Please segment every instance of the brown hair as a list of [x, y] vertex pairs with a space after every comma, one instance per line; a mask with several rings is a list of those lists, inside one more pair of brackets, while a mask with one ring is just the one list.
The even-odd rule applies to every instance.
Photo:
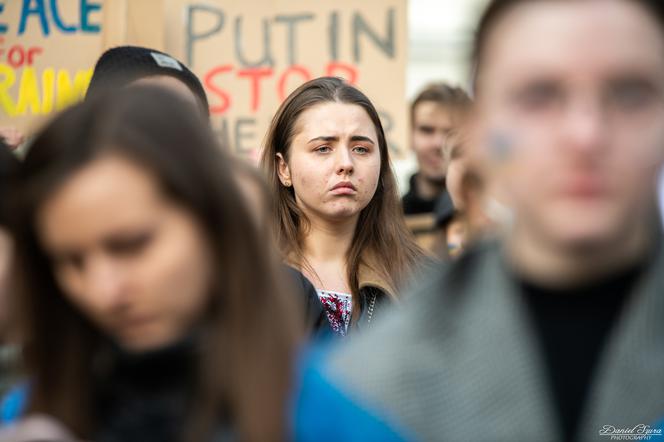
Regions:
[[[478, 75], [481, 69], [481, 65], [487, 43], [490, 34], [500, 20], [509, 12], [518, 5], [543, 0], [492, 0], [485, 9], [481, 17], [476, 30], [472, 49], [471, 60], [473, 72], [472, 76], [473, 88], [477, 93], [478, 83]], [[660, 0], [633, 0], [632, 2], [642, 6], [658, 23], [664, 33], [664, 3]]]
[[265, 140], [261, 163], [267, 175], [268, 182], [275, 195], [275, 231], [278, 243], [286, 258], [293, 256], [298, 266], [309, 267], [302, 252], [302, 242], [309, 228], [309, 221], [297, 205], [293, 188], [282, 186], [278, 175], [277, 156], [279, 152], [288, 162], [291, 143], [296, 134], [298, 117], [305, 111], [320, 103], [337, 102], [358, 105], [364, 109], [372, 121], [376, 130], [381, 160], [379, 183], [375, 193], [369, 203], [360, 213], [351, 246], [347, 255], [347, 277], [353, 296], [354, 302], [358, 302], [359, 287], [358, 272], [360, 266], [369, 255], [377, 259], [371, 262], [379, 268], [372, 268], [394, 287], [399, 287], [423, 257], [423, 251], [417, 246], [405, 224], [397, 190], [396, 182], [391, 167], [386, 139], [378, 114], [370, 100], [359, 90], [338, 78], [324, 77], [309, 81], [298, 88], [283, 102], [273, 119]]
[[10, 149], [2, 137], [0, 137], [0, 228], [5, 228], [8, 222], [9, 215], [8, 208], [6, 203], [11, 193], [9, 185], [8, 185], [13, 175], [16, 173], [19, 168], [19, 161]]
[[188, 440], [207, 440], [214, 425], [223, 420], [244, 440], [286, 440], [286, 408], [298, 332], [292, 297], [282, 281], [280, 263], [252, 221], [232, 176], [226, 155], [218, 147], [210, 129], [190, 104], [166, 91], [152, 87], [134, 87], [69, 108], [60, 115], [37, 136], [26, 158], [16, 185], [12, 229], [20, 246], [16, 256], [16, 296], [26, 370], [31, 382], [29, 412], [49, 414], [60, 420], [80, 437], [89, 438], [95, 430], [93, 374], [91, 362], [107, 340], [102, 333], [68, 301], [55, 280], [48, 257], [41, 245], [35, 227], [36, 212], [69, 176], [101, 155], [121, 155], [139, 164], [155, 175], [165, 195], [191, 213], [203, 229], [213, 254], [215, 272], [204, 317], [200, 320], [196, 343], [203, 348], [196, 353], [198, 373], [189, 424], [185, 430]]
[[414, 124], [415, 112], [417, 106], [423, 102], [434, 102], [442, 107], [449, 108], [452, 112], [460, 111], [462, 112], [467, 111], [471, 104], [471, 100], [467, 93], [460, 87], [454, 87], [442, 82], [436, 82], [428, 85], [417, 95], [411, 104], [410, 111], [411, 125]]

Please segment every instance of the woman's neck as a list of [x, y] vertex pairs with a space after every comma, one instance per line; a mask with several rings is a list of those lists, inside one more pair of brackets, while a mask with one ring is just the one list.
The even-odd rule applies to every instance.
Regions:
[[309, 216], [310, 228], [304, 240], [303, 247], [303, 255], [315, 274], [310, 274], [309, 269], [303, 268], [303, 272], [314, 284], [318, 288], [336, 291], [350, 292], [346, 276], [346, 262], [347, 254], [352, 244], [358, 217], [354, 217], [338, 221], [331, 221]]
[[325, 261], [345, 259], [347, 252], [350, 248], [353, 238], [357, 221], [356, 216], [351, 219], [335, 222], [331, 222], [318, 219], [310, 218], [310, 229], [304, 240], [303, 251], [306, 257], [316, 260]]

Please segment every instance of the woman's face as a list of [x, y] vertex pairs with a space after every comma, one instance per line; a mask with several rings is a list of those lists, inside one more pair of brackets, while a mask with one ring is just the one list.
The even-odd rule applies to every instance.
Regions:
[[283, 185], [293, 185], [297, 203], [308, 216], [333, 221], [344, 220], [358, 216], [371, 200], [376, 190], [380, 174], [381, 159], [376, 130], [366, 111], [358, 105], [335, 102], [326, 102], [314, 106], [302, 113], [296, 123], [296, 134], [290, 146], [287, 161], [279, 153], [277, 158], [280, 179]]
[[155, 177], [142, 167], [120, 156], [107, 155], [94, 160], [67, 179], [40, 208], [37, 215], [37, 228], [41, 243], [51, 259], [54, 274], [65, 296], [102, 330], [125, 348], [132, 351], [148, 350], [169, 344], [180, 339], [190, 331], [205, 309], [211, 282], [211, 258], [202, 230], [192, 215], [164, 196]]

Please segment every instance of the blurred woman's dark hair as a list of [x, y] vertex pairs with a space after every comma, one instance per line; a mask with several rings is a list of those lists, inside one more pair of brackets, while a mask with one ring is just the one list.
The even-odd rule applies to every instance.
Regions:
[[17, 173], [19, 166], [19, 162], [15, 155], [11, 152], [9, 147], [0, 136], [0, 227], [6, 227], [8, 223], [9, 213], [8, 214], [9, 209], [7, 203], [11, 191], [10, 182], [13, 176]]
[[12, 229], [19, 244], [16, 256], [16, 297], [26, 373], [32, 383], [28, 412], [48, 414], [60, 420], [81, 438], [88, 439], [95, 430], [93, 371], [92, 362], [106, 337], [67, 300], [53, 276], [49, 259], [41, 245], [35, 229], [35, 217], [41, 206], [68, 177], [102, 155], [119, 155], [134, 162], [153, 174], [166, 196], [191, 214], [202, 227], [213, 256], [214, 277], [207, 306], [196, 335], [198, 345], [196, 387], [186, 430], [187, 440], [209, 440], [214, 425], [222, 421], [243, 440], [277, 440], [286, 438], [286, 404], [298, 336], [297, 320], [291, 320], [294, 306], [282, 279], [277, 257], [252, 221], [230, 170], [226, 155], [218, 146], [210, 129], [192, 105], [160, 88], [148, 87], [132, 87], [115, 92], [112, 96], [101, 96], [64, 111], [36, 137], [17, 179], [12, 208]]

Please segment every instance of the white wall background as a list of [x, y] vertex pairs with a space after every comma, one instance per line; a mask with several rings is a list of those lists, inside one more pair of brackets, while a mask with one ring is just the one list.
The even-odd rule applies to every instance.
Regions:
[[[412, 100], [419, 90], [428, 83], [434, 81], [444, 81], [466, 87], [468, 76], [468, 60], [473, 34], [477, 20], [488, 0], [410, 0], [408, 9], [409, 15], [408, 21], [409, 31], [408, 57], [406, 93], [408, 101]], [[407, 190], [408, 178], [416, 169], [415, 159], [411, 156], [409, 158], [395, 162], [394, 166], [402, 193]]]

